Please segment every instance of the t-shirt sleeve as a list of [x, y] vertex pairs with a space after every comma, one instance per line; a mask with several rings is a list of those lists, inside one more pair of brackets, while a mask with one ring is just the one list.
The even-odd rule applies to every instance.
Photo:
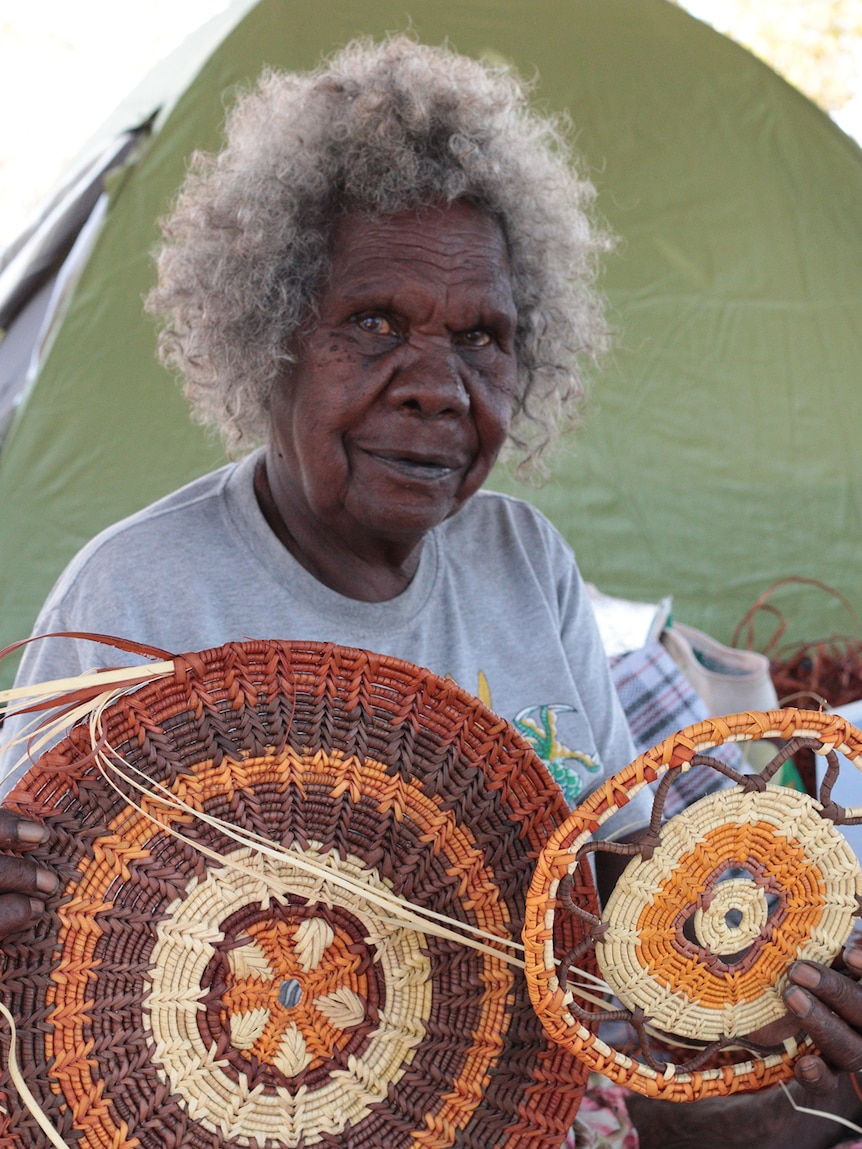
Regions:
[[[562, 643], [580, 693], [583, 707], [594, 736], [602, 769], [590, 789], [594, 789], [633, 760], [636, 754], [628, 724], [617, 692], [613, 684], [608, 663], [591, 603], [574, 556], [561, 538], [559, 590]], [[596, 836], [617, 838], [644, 828], [650, 819], [651, 797], [644, 789], [605, 824]]]

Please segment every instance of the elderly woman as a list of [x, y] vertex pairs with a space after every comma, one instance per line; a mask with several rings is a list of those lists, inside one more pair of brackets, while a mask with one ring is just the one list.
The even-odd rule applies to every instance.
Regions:
[[[379, 46], [356, 42], [308, 75], [268, 75], [230, 114], [226, 148], [216, 157], [198, 156], [166, 228], [150, 310], [164, 317], [161, 344], [164, 361], [180, 370], [196, 418], [220, 428], [231, 451], [245, 456], [104, 532], [80, 553], [58, 581], [37, 623], [36, 632], [85, 631], [115, 634], [180, 652], [250, 637], [330, 640], [396, 655], [450, 676], [510, 720], [553, 706], [556, 745], [568, 747], [564, 772], [551, 762], [570, 801], [630, 760], [633, 751], [571, 550], [544, 519], [526, 504], [480, 490], [506, 443], [533, 465], [554, 430], [577, 413], [584, 366], [604, 348], [606, 334], [593, 286], [596, 257], [609, 245], [587, 216], [593, 190], [574, 170], [558, 125], [531, 112], [517, 79], [452, 53], [398, 38]], [[799, 1063], [799, 1076], [812, 1088], [834, 1089], [839, 1069], [862, 1065], [862, 996], [854, 981], [827, 969], [803, 966], [787, 1001], [824, 1051]], [[53, 875], [5, 858], [0, 875], [0, 933], [25, 927], [53, 887]], [[93, 642], [53, 639], [30, 646], [18, 680], [30, 682], [70, 675], [111, 660], [113, 652]], [[669, 1145], [690, 1118], [653, 1107], [642, 1119]], [[0, 830], [8, 847], [39, 840], [40, 828], [5, 815]], [[644, 812], [633, 802], [619, 834], [635, 829]], [[757, 1098], [739, 1101], [746, 1122], [765, 1105]], [[845, 1084], [832, 1104], [852, 1109]]]

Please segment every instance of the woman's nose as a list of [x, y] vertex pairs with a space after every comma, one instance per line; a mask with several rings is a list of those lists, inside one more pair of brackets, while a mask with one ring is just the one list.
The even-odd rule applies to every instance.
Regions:
[[389, 387], [389, 399], [395, 404], [429, 417], [466, 414], [470, 407], [470, 397], [464, 377], [464, 367], [451, 345], [442, 346], [435, 341], [434, 345], [418, 347], [405, 346]]

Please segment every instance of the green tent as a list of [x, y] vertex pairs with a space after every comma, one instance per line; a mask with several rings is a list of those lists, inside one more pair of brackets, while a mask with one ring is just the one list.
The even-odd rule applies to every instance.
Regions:
[[[754, 57], [664, 0], [349, 0], [313, 5], [302, 0], [241, 0], [184, 45], [104, 127], [103, 146], [128, 129], [141, 129], [135, 149], [112, 171], [100, 210], [0, 454], [0, 643], [26, 635], [44, 595], [66, 561], [97, 530], [222, 461], [221, 448], [190, 425], [176, 385], [154, 361], [154, 334], [140, 307], [153, 275], [149, 252], [157, 236], [156, 222], [182, 178], [187, 156], [196, 148], [217, 149], [224, 105], [266, 65], [304, 69], [353, 35], [412, 27], [422, 39], [510, 61], [537, 81], [536, 98], [543, 107], [569, 109], [598, 192], [600, 210], [622, 241], [607, 266], [605, 288], [618, 337], [616, 351], [597, 383], [586, 427], [563, 445], [546, 488], [526, 491], [573, 541], [586, 575], [608, 593], [646, 600], [672, 594], [676, 616], [727, 641], [735, 623], [760, 592], [784, 576], [819, 577], [859, 604], [862, 453], [857, 449], [862, 361], [862, 153], [829, 119]], [[849, 625], [836, 599], [799, 586], [780, 599], [796, 637], [819, 638]], [[495, 484], [515, 490], [512, 480], [500, 473]]]

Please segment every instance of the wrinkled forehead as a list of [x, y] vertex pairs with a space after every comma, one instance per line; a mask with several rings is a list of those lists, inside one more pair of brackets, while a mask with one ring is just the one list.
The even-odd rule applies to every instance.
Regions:
[[330, 248], [329, 288], [342, 294], [361, 297], [369, 293], [437, 287], [445, 291], [465, 291], [500, 309], [514, 313], [510, 262], [503, 232], [495, 217], [469, 204], [458, 202], [449, 206], [419, 209], [383, 216], [354, 211], [343, 214], [336, 223]]

